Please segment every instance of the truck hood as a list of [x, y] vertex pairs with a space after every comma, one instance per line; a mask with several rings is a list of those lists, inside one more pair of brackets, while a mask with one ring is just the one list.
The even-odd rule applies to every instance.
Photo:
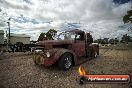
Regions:
[[46, 41], [41, 41], [36, 44], [39, 45], [60, 45], [67, 44], [71, 44], [75, 41], [73, 40], [44, 40]]

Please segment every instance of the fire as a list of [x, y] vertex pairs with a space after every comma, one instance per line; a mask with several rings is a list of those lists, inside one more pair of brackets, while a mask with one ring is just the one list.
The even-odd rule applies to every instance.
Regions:
[[86, 75], [86, 73], [83, 67], [81, 65], [78, 70], [79, 74], [79, 75], [83, 76], [81, 75]]

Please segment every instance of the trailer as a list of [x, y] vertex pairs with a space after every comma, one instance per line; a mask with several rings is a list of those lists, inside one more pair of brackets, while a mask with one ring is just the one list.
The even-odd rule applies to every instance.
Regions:
[[10, 40], [10, 42], [8, 38], [9, 36], [9, 35], [7, 35], [7, 39], [5, 42], [4, 37], [4, 31], [2, 30], [0, 30], [0, 54], [4, 53], [5, 52], [10, 52], [8, 53], [13, 52], [13, 53], [16, 52], [24, 52], [31, 51], [31, 48], [36, 46], [34, 45], [36, 44], [31, 44], [30, 41], [30, 36], [23, 34], [15, 34], [11, 33], [10, 36]]

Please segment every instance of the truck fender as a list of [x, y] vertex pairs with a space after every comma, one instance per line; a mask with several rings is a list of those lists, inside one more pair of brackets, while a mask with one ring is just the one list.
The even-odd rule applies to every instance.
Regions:
[[61, 56], [65, 53], [71, 53], [72, 54], [74, 58], [73, 58], [75, 65], [77, 61], [77, 57], [75, 53], [70, 50], [66, 49], [57, 49], [59, 50], [55, 53], [54, 58], [56, 61], [60, 59]]

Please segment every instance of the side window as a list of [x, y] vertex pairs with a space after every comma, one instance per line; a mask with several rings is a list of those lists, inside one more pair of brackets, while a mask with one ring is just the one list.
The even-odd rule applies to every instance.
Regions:
[[84, 39], [84, 34], [77, 34], [76, 36], [76, 40], [80, 40], [83, 41]]
[[76, 35], [76, 39], [79, 40], [81, 39], [80, 35]]

